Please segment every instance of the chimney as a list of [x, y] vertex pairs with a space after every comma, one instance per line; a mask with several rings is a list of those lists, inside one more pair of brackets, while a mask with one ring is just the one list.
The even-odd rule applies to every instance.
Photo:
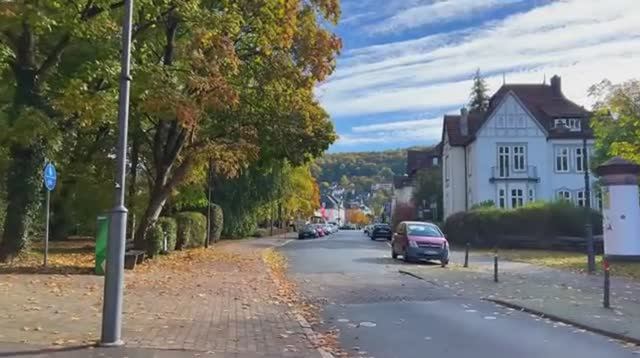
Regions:
[[562, 96], [561, 79], [558, 75], [554, 75], [550, 80], [552, 92], [554, 96], [560, 97]]
[[461, 113], [460, 122], [460, 129], [461, 133], [464, 137], [469, 135], [468, 120], [468, 111], [466, 107], [462, 107], [460, 113]]

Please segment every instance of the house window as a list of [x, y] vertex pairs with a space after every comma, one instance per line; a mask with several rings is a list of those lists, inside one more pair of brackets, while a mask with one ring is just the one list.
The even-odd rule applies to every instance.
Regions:
[[529, 188], [528, 191], [528, 202], [534, 202], [536, 200], [535, 197], [535, 189], [533, 188]]
[[555, 166], [556, 172], [568, 172], [569, 170], [569, 148], [565, 147], [557, 147], [555, 151]]
[[514, 146], [513, 149], [514, 171], [524, 171], [526, 170], [525, 165], [526, 161], [525, 146]]
[[602, 192], [597, 192], [596, 197], [596, 204], [599, 210], [602, 211], [603, 209], [603, 203]]
[[522, 207], [524, 204], [524, 193], [523, 189], [512, 189], [511, 192], [511, 207], [514, 208]]
[[498, 196], [498, 203], [500, 208], [505, 208], [506, 206], [506, 194], [505, 189], [499, 189]]
[[499, 146], [498, 151], [499, 177], [508, 177], [509, 175], [509, 167], [510, 147], [506, 146]]
[[583, 207], [586, 205], [585, 202], [585, 192], [583, 191], [579, 191], [577, 192], [576, 193], [576, 203], [579, 207]]
[[581, 147], [577, 147], [575, 150], [576, 170], [579, 172], [583, 172], [584, 163], [583, 148]]
[[557, 128], [565, 128], [570, 130], [571, 131], [580, 131], [581, 127], [581, 120], [578, 118], [559, 118], [554, 120], [554, 127]]
[[433, 157], [432, 160], [432, 165], [434, 166], [438, 166], [438, 157]]
[[570, 201], [572, 196], [570, 191], [562, 189], [557, 192], [557, 196], [559, 200], [563, 200]]

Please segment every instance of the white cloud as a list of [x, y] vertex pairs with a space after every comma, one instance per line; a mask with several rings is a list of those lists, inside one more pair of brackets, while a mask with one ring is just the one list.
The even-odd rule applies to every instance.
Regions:
[[587, 106], [586, 89], [603, 78], [619, 81], [640, 75], [640, 69], [637, 65], [640, 54], [640, 0], [568, 0], [555, 2], [470, 31], [461, 31], [406, 41], [367, 47], [346, 52], [334, 76], [317, 90], [322, 94], [321, 102], [334, 117], [379, 114], [394, 112], [434, 111], [446, 107], [460, 106], [467, 101], [470, 84], [469, 78], [477, 67], [490, 74], [488, 78], [491, 90], [495, 91], [500, 85], [504, 71], [508, 82], [541, 82], [544, 75], [561, 74], [566, 96]]
[[352, 128], [352, 134], [342, 134], [338, 140], [337, 145], [352, 146], [363, 144], [381, 143], [388, 144], [403, 144], [416, 142], [427, 143], [436, 142], [440, 140], [442, 127], [442, 116], [436, 118], [412, 120], [389, 122], [377, 124], [358, 126]]
[[480, 12], [499, 7], [503, 7], [515, 3], [521, 2], [524, 0], [443, 0], [427, 4], [418, 5], [406, 8], [389, 18], [384, 19], [380, 22], [365, 29], [372, 33], [386, 33], [400, 31], [414, 28], [426, 25], [440, 23], [462, 18], [467, 18]]

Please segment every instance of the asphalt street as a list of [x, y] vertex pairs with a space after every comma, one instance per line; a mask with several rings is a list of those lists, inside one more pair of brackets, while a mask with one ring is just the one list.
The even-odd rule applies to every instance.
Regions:
[[[638, 348], [628, 348], [621, 343], [599, 335], [493, 304], [472, 296], [461, 296], [446, 288], [402, 274], [398, 272], [406, 263], [391, 258], [387, 240], [372, 241], [360, 231], [342, 231], [327, 238], [291, 241], [280, 249], [288, 257], [290, 274], [296, 281], [307, 298], [322, 306], [322, 322], [313, 327], [319, 331], [339, 329], [342, 348], [353, 356], [384, 358], [407, 358], [433, 356], [452, 357], [582, 357], [639, 357]], [[434, 270], [444, 270], [434, 263], [428, 267]]]

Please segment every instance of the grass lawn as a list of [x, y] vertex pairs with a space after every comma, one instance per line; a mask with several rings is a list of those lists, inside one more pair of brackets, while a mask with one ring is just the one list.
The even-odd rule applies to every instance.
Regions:
[[[540, 250], [510, 250], [504, 249], [499, 251], [499, 256], [513, 261], [517, 261], [555, 268], [586, 272], [587, 259], [586, 254], [569, 252]], [[630, 278], [640, 280], [640, 262], [626, 263], [614, 262], [610, 264], [612, 275]], [[598, 272], [602, 272], [602, 256], [596, 256], [596, 267]]]

